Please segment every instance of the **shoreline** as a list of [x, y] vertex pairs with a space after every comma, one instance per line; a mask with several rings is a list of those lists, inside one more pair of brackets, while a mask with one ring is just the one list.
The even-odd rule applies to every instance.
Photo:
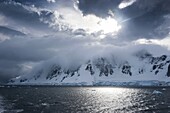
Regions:
[[36, 87], [34, 88], [41, 87], [39, 88], [43, 87], [47, 87], [51, 88], [49, 87], [63, 88], [67, 87], [74, 88], [81, 88], [79, 87], [86, 88], [103, 88], [101, 87], [106, 88], [170, 88], [170, 86], [115, 86], [101, 85], [92, 85], [94, 86], [90, 85], [80, 85], [82, 86], [78, 85], [0, 85], [0, 89], [3, 88], [12, 88], [25, 87], [29, 88], [34, 87], [32, 88]]

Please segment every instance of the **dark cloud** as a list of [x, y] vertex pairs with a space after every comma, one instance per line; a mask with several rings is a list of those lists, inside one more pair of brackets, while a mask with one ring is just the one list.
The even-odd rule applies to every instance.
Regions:
[[78, 5], [79, 9], [83, 12], [84, 15], [91, 14], [95, 14], [96, 16], [105, 17], [109, 15], [108, 12], [110, 10], [117, 10], [118, 7], [117, 7], [121, 2], [123, 0], [79, 0], [79, 4]]
[[119, 4], [124, 0], [79, 0], [79, 4], [78, 4], [80, 9], [85, 15], [89, 14], [93, 14], [104, 18], [108, 16], [109, 16], [108, 11], [112, 10], [114, 14], [116, 19], [118, 20], [122, 27], [122, 28], [118, 34], [117, 38], [118, 37], [123, 40], [135, 40], [141, 38], [162, 38], [166, 37], [169, 33], [168, 25], [169, 26], [170, 26], [169, 22], [167, 26], [168, 27], [161, 27], [161, 29], [157, 30], [156, 29], [160, 28], [165, 21], [166, 23], [166, 18], [164, 18], [164, 16], [170, 14], [170, 10], [169, 6], [170, 4], [170, 0], [137, 0], [131, 5], [122, 9], [118, 9]]
[[18, 65], [22, 63], [17, 61], [3, 60], [4, 59], [0, 60], [0, 83], [3, 82], [7, 82], [10, 78], [18, 76], [20, 73], [20, 68], [22, 67], [18, 67], [20, 66]]
[[30, 5], [28, 6], [34, 5], [36, 7], [47, 7], [49, 5], [53, 5], [51, 4], [46, 0], [1, 0], [1, 2], [13, 2], [20, 3], [24, 5]]
[[21, 29], [26, 29], [26, 32], [31, 33], [37, 34], [33, 32], [36, 31], [38, 33], [45, 30], [45, 31], [50, 32], [51, 28], [47, 26], [49, 26], [49, 25], [41, 21], [41, 19], [48, 19], [50, 20], [52, 13], [50, 10], [42, 9], [40, 9], [36, 7], [33, 5], [32, 6], [28, 5], [21, 4], [20, 2], [16, 2], [11, 0], [6, 0], [8, 1], [2, 1], [0, 4], [0, 14], [1, 14], [7, 18], [9, 20], [6, 22], [10, 21], [9, 26], [8, 24], [9, 29], [10, 27], [18, 29], [21, 31], [23, 30]]
[[[169, 7], [167, 4], [170, 4], [170, 1], [157, 1], [149, 0], [151, 1], [147, 2], [144, 0], [142, 1], [138, 0], [140, 1], [133, 4], [133, 5], [126, 9], [124, 9], [122, 10], [123, 14], [125, 14], [128, 19], [129, 17], [129, 20], [122, 23], [122, 29], [119, 34], [119, 37], [122, 37], [128, 40], [130, 39], [133, 40], [140, 38], [162, 38], [166, 37], [169, 33], [170, 32], [165, 29], [168, 29], [165, 27], [156, 32], [156, 29], [161, 26], [166, 21], [166, 17], [165, 19], [164, 16], [169, 14], [170, 12], [170, 10], [166, 8]], [[166, 31], [167, 32], [159, 33], [161, 32], [166, 30]], [[170, 27], [170, 25], [168, 22], [167, 25], [168, 23]], [[129, 38], [126, 38], [127, 37]]]
[[9, 28], [4, 26], [0, 26], [0, 33], [4, 34], [5, 35], [13, 36], [17, 35], [20, 36], [24, 36], [25, 34], [19, 31], [15, 30]]

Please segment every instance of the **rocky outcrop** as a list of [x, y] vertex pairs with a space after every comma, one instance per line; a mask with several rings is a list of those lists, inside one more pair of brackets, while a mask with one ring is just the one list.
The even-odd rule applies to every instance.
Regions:
[[51, 79], [62, 73], [61, 67], [59, 66], [53, 65], [51, 68], [51, 69], [48, 74], [46, 78], [47, 79]]
[[132, 76], [131, 67], [129, 64], [125, 64], [124, 66], [123, 64], [122, 71], [123, 74], [127, 74], [131, 76]]
[[170, 77], [170, 63], [168, 66], [167, 76]]

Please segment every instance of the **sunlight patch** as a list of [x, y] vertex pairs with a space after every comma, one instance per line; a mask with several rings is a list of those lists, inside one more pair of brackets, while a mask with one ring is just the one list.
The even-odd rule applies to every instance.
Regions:
[[144, 39], [139, 39], [133, 42], [136, 44], [152, 44], [159, 45], [165, 47], [169, 50], [170, 50], [170, 44], [169, 46], [170, 38], [170, 37], [166, 37], [168, 38], [160, 39], [146, 39], [142, 38]]
[[131, 5], [135, 2], [137, 1], [135, 0], [124, 0], [124, 1], [120, 3], [118, 7], [120, 8], [118, 9], [122, 9], [127, 7]]
[[96, 16], [92, 14], [87, 15], [83, 15], [81, 11], [77, 8], [75, 6], [72, 8], [60, 8], [54, 11], [54, 16], [52, 18], [52, 23], [51, 21], [50, 26], [54, 28], [58, 28], [61, 31], [69, 29], [74, 30], [79, 29], [83, 29], [87, 32], [86, 33], [92, 34], [90, 33], [95, 33], [100, 32], [102, 34], [107, 34], [109, 33], [114, 35], [122, 28], [114, 18], [112, 13], [112, 15], [105, 18], [101, 18]]

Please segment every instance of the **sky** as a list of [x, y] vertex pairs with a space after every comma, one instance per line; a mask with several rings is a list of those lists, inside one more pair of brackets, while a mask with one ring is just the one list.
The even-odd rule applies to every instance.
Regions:
[[98, 55], [102, 56], [113, 53], [121, 55], [130, 53], [144, 48], [154, 54], [160, 55], [169, 53], [170, 47], [170, 0], [0, 0], [0, 82], [6, 82], [12, 78], [23, 74], [33, 69], [36, 65], [43, 64], [46, 62], [56, 62], [68, 67], [72, 67], [81, 64]]

